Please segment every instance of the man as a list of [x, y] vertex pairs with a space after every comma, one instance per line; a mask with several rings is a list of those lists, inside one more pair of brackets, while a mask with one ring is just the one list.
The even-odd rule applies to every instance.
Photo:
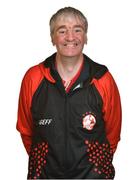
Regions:
[[115, 172], [112, 164], [113, 156], [120, 138], [121, 120], [121, 106], [119, 93], [115, 82], [107, 67], [94, 62], [89, 57], [82, 53], [84, 45], [87, 43], [87, 34], [88, 22], [84, 15], [77, 9], [71, 7], [67, 7], [61, 9], [54, 14], [50, 20], [50, 28], [52, 43], [56, 46], [57, 52], [50, 56], [43, 62], [29, 69], [26, 73], [23, 79], [20, 94], [19, 101], [17, 129], [20, 133], [25, 147], [29, 155], [29, 164], [28, 179], [83, 179], [113, 179]]

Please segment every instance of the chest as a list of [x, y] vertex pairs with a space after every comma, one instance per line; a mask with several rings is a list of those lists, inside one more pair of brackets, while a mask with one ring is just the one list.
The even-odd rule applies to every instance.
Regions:
[[104, 126], [104, 122], [102, 116], [102, 100], [100, 95], [94, 85], [90, 85], [85, 87], [79, 88], [74, 89], [71, 93], [64, 93], [56, 85], [49, 82], [44, 79], [41, 83], [33, 96], [31, 110], [33, 119], [33, 123], [37, 133], [44, 137], [46, 137], [52, 141], [53, 139], [56, 143], [58, 137], [65, 137], [66, 133], [74, 134], [78, 136], [93, 136], [100, 128]]

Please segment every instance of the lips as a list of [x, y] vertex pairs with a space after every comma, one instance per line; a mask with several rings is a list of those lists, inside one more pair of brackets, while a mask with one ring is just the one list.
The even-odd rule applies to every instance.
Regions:
[[64, 46], [70, 47], [74, 47], [78, 46], [78, 43], [64, 43]]

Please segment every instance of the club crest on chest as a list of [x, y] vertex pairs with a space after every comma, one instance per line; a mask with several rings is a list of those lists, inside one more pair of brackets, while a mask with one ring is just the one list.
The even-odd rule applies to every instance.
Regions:
[[90, 131], [91, 130], [93, 129], [96, 123], [96, 119], [94, 114], [90, 112], [87, 112], [84, 114], [83, 115], [82, 123], [83, 127], [84, 128]]

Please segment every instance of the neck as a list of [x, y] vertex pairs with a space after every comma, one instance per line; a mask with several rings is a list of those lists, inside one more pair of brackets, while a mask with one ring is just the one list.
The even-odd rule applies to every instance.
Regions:
[[82, 64], [83, 60], [83, 54], [80, 55], [75, 57], [62, 57], [61, 55], [57, 54], [56, 57], [56, 62], [57, 70], [62, 79], [66, 81], [70, 81], [77, 73]]

